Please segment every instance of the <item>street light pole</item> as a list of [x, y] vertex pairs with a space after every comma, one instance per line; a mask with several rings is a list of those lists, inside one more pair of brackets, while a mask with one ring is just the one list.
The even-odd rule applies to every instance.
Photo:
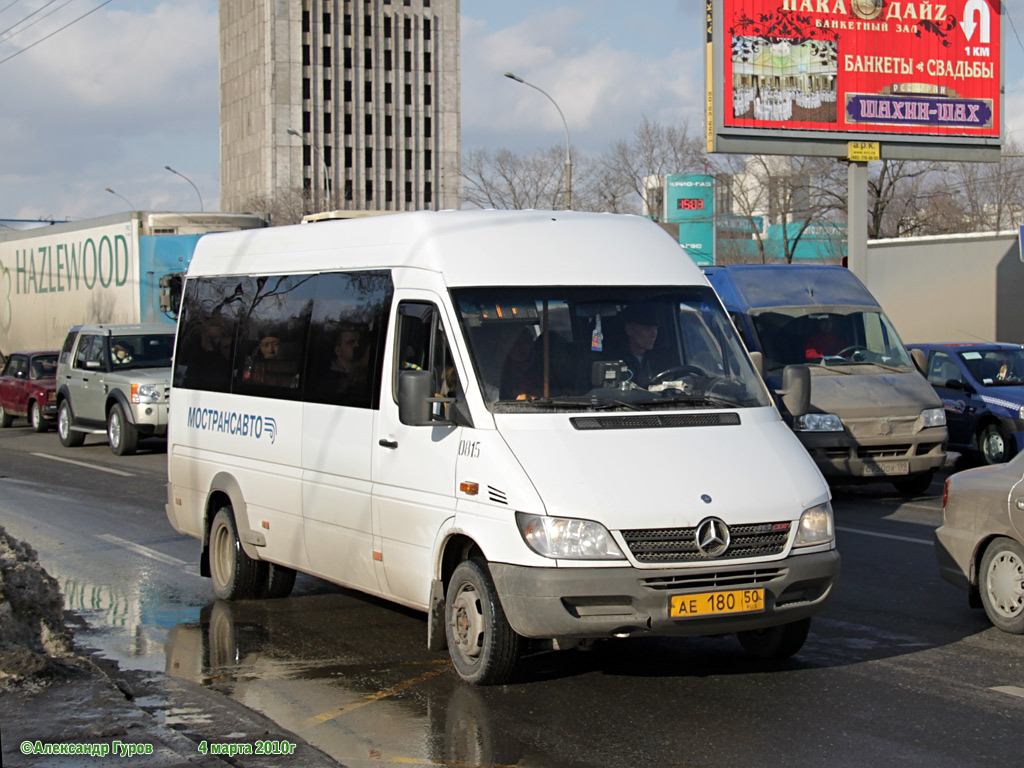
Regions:
[[[310, 142], [310, 146], [320, 159], [322, 164], [326, 194], [326, 210], [331, 210], [331, 194], [330, 181], [328, 169], [324, 156], [314, 143]], [[307, 143], [304, 137], [296, 129], [288, 129], [287, 134], [300, 138], [304, 145]]]
[[120, 198], [129, 204], [130, 210], [137, 210], [133, 203], [125, 197], [116, 192], [110, 187], [106, 187], [104, 190]]
[[566, 143], [565, 180], [566, 185], [565, 194], [565, 206], [566, 210], [571, 210], [571, 165], [570, 142], [568, 126], [563, 113], [553, 98], [547, 93], [540, 88], [526, 81], [520, 77], [510, 72], [505, 72], [504, 76], [522, 84], [526, 85], [538, 91], [548, 98], [555, 107], [563, 123], [565, 129]]
[[199, 200], [201, 213], [205, 211], [204, 210], [202, 198], [198, 188], [188, 177], [172, 168], [168, 165], [165, 165], [165, 169], [185, 179], [195, 190]]

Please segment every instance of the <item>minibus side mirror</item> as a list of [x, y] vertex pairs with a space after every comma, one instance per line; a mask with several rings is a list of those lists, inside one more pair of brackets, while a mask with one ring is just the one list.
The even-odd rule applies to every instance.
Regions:
[[923, 350], [915, 348], [915, 349], [910, 350], [910, 355], [915, 366], [920, 373], [927, 378], [928, 372], [928, 366], [927, 355]]
[[788, 365], [783, 369], [782, 382], [782, 389], [777, 392], [782, 398], [783, 403], [790, 415], [797, 418], [808, 413], [810, 406], [810, 398], [811, 380], [810, 369], [805, 365]]
[[755, 370], [763, 380], [765, 374], [763, 353], [759, 351], [749, 351], [749, 357]]
[[433, 406], [437, 403], [449, 404], [455, 402], [455, 398], [432, 397], [433, 387], [433, 377], [429, 371], [415, 370], [408, 370], [399, 372], [399, 419], [403, 424], [415, 426], [450, 425], [454, 422], [433, 415]]

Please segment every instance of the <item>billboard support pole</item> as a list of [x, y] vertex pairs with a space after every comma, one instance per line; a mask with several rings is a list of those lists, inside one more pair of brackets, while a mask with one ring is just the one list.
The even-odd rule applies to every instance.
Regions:
[[849, 268], [862, 282], [866, 282], [868, 221], [867, 216], [868, 194], [868, 163], [849, 161], [848, 166], [848, 224], [847, 263]]

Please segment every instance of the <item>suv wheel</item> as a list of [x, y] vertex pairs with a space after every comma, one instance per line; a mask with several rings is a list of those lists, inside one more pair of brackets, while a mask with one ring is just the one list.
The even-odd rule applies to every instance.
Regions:
[[72, 430], [73, 419], [70, 406], [67, 400], [62, 400], [58, 407], [57, 430], [61, 444], [66, 447], [77, 447], [83, 444], [85, 437], [84, 433]]
[[0, 403], [0, 427], [4, 428], [8, 428], [13, 424], [14, 417], [8, 413], [6, 411]]
[[108, 440], [112, 451], [117, 455], [131, 455], [136, 452], [138, 443], [138, 432], [134, 425], [128, 421], [122, 407], [119, 403], [115, 403], [108, 414], [107, 429]]

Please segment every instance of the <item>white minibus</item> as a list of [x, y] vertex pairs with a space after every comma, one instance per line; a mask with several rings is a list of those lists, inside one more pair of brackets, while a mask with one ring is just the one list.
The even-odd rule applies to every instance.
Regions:
[[[425, 612], [428, 647], [449, 652], [458, 674], [473, 684], [500, 684], [510, 679], [524, 650], [567, 648], [597, 639], [665, 635], [733, 635], [756, 657], [779, 659], [801, 649], [813, 615], [831, 598], [839, 571], [829, 487], [773, 403], [716, 295], [689, 256], [659, 226], [639, 216], [539, 211], [449, 211], [411, 213], [208, 235], [199, 240], [184, 285], [170, 398], [168, 516], [175, 530], [201, 539], [200, 569], [225, 600], [287, 596], [299, 571]], [[807, 410], [808, 370], [794, 365], [782, 379], [788, 409]]]

